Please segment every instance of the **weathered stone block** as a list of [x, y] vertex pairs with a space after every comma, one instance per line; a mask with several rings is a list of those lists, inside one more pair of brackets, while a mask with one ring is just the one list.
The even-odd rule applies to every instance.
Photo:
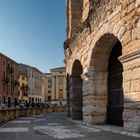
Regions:
[[131, 30], [130, 30], [126, 32], [122, 38], [122, 42], [123, 46], [124, 46], [132, 40], [132, 34]]
[[140, 28], [136, 28], [132, 30], [132, 40], [136, 40], [140, 39]]

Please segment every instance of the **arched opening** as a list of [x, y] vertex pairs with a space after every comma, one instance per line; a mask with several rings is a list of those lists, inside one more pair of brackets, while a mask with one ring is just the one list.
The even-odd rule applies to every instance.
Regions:
[[8, 108], [11, 108], [11, 97], [8, 97]]
[[122, 64], [118, 59], [122, 54], [122, 47], [120, 42], [118, 40], [117, 42], [113, 48], [110, 54], [109, 60], [108, 63], [108, 97], [107, 114], [107, 123], [120, 126], [123, 126], [123, 120], [122, 116], [123, 110], [123, 92], [122, 84], [123, 80], [122, 71], [123, 73], [123, 68]]
[[4, 95], [2, 100], [3, 104], [6, 104], [6, 100]]
[[123, 124], [123, 119], [122, 115], [123, 111], [123, 90], [122, 86], [123, 78], [122, 74], [123, 70], [123, 67], [121, 63], [118, 59], [122, 54], [122, 47], [120, 41], [112, 34], [105, 34], [97, 41], [93, 50], [91, 59], [90, 64], [89, 72], [90, 74], [90, 78], [92, 82], [93, 87], [91, 87], [93, 92], [93, 108], [91, 113], [92, 115], [92, 119], [94, 123], [105, 123], [122, 126]]
[[70, 81], [71, 85], [70, 84], [71, 91], [70, 95], [71, 113], [71, 118], [73, 119], [82, 120], [83, 118], [83, 114], [82, 110], [83, 104], [83, 100], [82, 87], [83, 81], [81, 77], [81, 75], [83, 72], [82, 66], [79, 60], [76, 60], [73, 65], [71, 79], [70, 78], [71, 82]]
[[14, 106], [16, 107], [18, 104], [17, 98], [15, 98], [14, 101]]

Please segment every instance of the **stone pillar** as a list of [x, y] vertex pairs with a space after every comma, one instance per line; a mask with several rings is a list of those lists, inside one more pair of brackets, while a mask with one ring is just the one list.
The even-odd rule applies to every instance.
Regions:
[[55, 100], [55, 77], [53, 75], [52, 80], [52, 100]]
[[83, 81], [83, 119], [85, 122], [92, 123], [100, 124], [105, 123], [106, 119], [106, 111], [107, 97], [107, 93], [105, 93], [106, 89], [106, 83], [100, 79], [100, 80], [94, 79], [98, 77], [99, 76], [94, 73], [94, 72], [92, 73], [86, 73], [82, 75]]
[[137, 132], [140, 132], [140, 50], [137, 51], [132, 53], [131, 53], [125, 56], [120, 57], [120, 61], [122, 62], [124, 71], [123, 74], [123, 79], [124, 97], [124, 110], [123, 115], [124, 125], [124, 129]]
[[82, 107], [83, 102], [82, 95], [82, 78], [81, 80], [80, 76], [71, 76], [70, 79], [70, 108], [71, 118], [77, 120], [81, 120], [83, 118]]
[[59, 79], [57, 75], [56, 77], [56, 100], [60, 99], [59, 98]]
[[66, 79], [64, 75], [63, 80], [63, 99], [66, 99], [67, 98], [66, 91]]

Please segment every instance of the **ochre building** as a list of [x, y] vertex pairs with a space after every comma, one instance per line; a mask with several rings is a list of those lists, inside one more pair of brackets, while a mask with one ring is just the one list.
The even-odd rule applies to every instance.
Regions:
[[64, 44], [66, 69], [67, 77], [67, 87], [68, 109], [68, 115], [73, 119], [83, 119], [84, 122], [99, 124], [109, 124], [122, 126], [126, 130], [128, 130], [140, 132], [140, 0], [71, 0], [67, 0], [67, 39]]
[[28, 102], [28, 89], [29, 91], [28, 84], [28, 76], [27, 75], [22, 73], [18, 73], [18, 83], [19, 81], [18, 93], [19, 95], [18, 94], [19, 97], [18, 99], [20, 104], [21, 103], [27, 104]]
[[28, 99], [29, 103], [33, 105], [34, 104], [38, 103], [42, 103], [43, 99], [42, 90], [43, 76], [42, 72], [38, 69], [34, 67], [28, 65], [22, 64], [18, 64], [18, 71], [23, 74], [28, 76]]

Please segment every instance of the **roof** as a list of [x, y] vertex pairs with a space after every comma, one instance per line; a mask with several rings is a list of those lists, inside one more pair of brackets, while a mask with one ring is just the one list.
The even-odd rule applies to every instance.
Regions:
[[38, 68], [30, 66], [31, 65], [27, 65], [25, 64], [19, 63], [19, 65], [24, 65], [22, 66], [28, 67], [37, 71], [40, 73], [42, 73]]
[[60, 71], [64, 70], [62, 71], [66, 70], [66, 67], [60, 67], [56, 68], [50, 69], [51, 73], [53, 71]]
[[0, 56], [4, 57], [9, 60], [17, 64], [18, 64], [18, 63], [7, 56], [1, 53], [0, 52]]
[[22, 72], [18, 72], [18, 75], [22, 75], [28, 77], [28, 75]]
[[46, 75], [51, 75], [51, 73], [43, 73]]
[[44, 74], [39, 70], [39, 69], [35, 67], [30, 67], [32, 68], [40, 73]]

